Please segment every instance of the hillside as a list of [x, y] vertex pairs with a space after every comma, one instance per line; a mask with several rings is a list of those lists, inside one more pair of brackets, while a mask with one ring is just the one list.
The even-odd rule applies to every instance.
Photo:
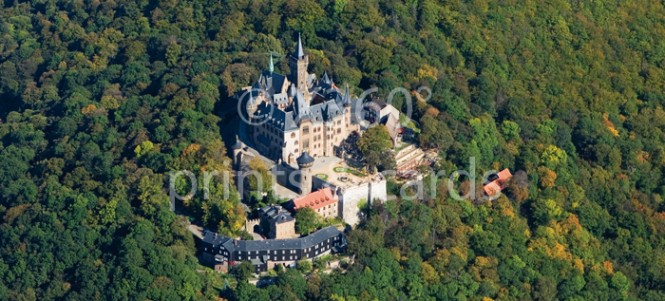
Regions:
[[[0, 19], [0, 300], [213, 300], [219, 296], [236, 300], [432, 300], [436, 299], [499, 300], [665, 300], [665, 9], [662, 1], [348, 1], [52, 1], [0, 1]], [[420, 95], [412, 117], [421, 124], [420, 144], [440, 151], [440, 170], [468, 169], [469, 157], [475, 157], [479, 172], [505, 168], [517, 171], [511, 186], [499, 200], [480, 204], [450, 199], [442, 182], [436, 198], [423, 201], [399, 200], [371, 208], [369, 220], [349, 234], [350, 252], [357, 255], [356, 263], [345, 273], [313, 274], [306, 278], [294, 269], [280, 274], [275, 284], [260, 289], [242, 281], [220, 286], [222, 276], [199, 272], [192, 235], [186, 230], [187, 218], [169, 211], [169, 170], [230, 170], [226, 149], [235, 141], [220, 134], [230, 120], [221, 112], [237, 103], [229, 96], [258, 77], [268, 64], [269, 52], [290, 53], [299, 32], [306, 44], [313, 73], [328, 72], [337, 82], [364, 89], [377, 86], [382, 97], [398, 86], [413, 92], [428, 86], [433, 93]], [[245, 218], [236, 191], [225, 199], [217, 186], [208, 201], [199, 194], [183, 204], [184, 212], [207, 227], [238, 235]], [[286, 58], [277, 58], [276, 70], [288, 70]], [[403, 97], [397, 97], [395, 105], [406, 109]]]

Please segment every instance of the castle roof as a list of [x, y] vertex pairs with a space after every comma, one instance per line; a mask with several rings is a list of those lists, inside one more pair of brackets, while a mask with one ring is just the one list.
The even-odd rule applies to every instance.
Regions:
[[332, 192], [331, 188], [327, 187], [298, 198], [293, 200], [294, 205], [294, 209], [297, 210], [307, 207], [311, 208], [314, 210], [333, 204], [338, 203]]
[[252, 87], [256, 89], [265, 91], [271, 94], [281, 89], [284, 83], [287, 79], [286, 76], [278, 73], [267, 71], [261, 73], [258, 79]]
[[[267, 125], [280, 131], [287, 132], [297, 130], [302, 121], [308, 120], [315, 124], [329, 122], [338, 117], [345, 114], [345, 108], [352, 106], [351, 124], [358, 124], [361, 120], [355, 112], [363, 107], [357, 105], [363, 100], [351, 98], [348, 86], [343, 91], [336, 86], [330, 76], [326, 72], [318, 81], [313, 73], [307, 75], [307, 91], [302, 91], [298, 86], [291, 82], [292, 79], [284, 75], [269, 70], [261, 73], [259, 79], [251, 86], [248, 102], [254, 109], [252, 117], [257, 122], [269, 123]], [[297, 48], [294, 54], [298, 60], [305, 55], [302, 45], [302, 41], [299, 37]], [[238, 98], [243, 95], [237, 93]]]
[[343, 105], [350, 105], [351, 103], [350, 93], [348, 84], [346, 84], [344, 95], [342, 99], [342, 101]]
[[298, 129], [298, 125], [293, 111], [285, 111], [278, 108], [274, 105], [269, 103], [264, 102], [258, 106], [253, 118], [258, 122], [263, 122], [270, 123], [270, 125], [280, 131], [287, 132]]
[[308, 117], [309, 117], [310, 111], [310, 107], [306, 101], [305, 102], [304, 96], [301, 91], [300, 91], [296, 89], [296, 93], [294, 99], [294, 111], [296, 112], [296, 116], [298, 119], [302, 119]]
[[305, 55], [304, 52], [303, 48], [300, 34], [299, 33], [298, 42], [298, 43], [296, 51], [294, 54], [294, 55], [296, 58], [300, 58], [304, 56]]
[[261, 215], [265, 217], [270, 223], [279, 224], [292, 221], [294, 220], [293, 216], [287, 211], [278, 205], [274, 206], [267, 206], [260, 209]]
[[338, 229], [332, 226], [330, 226], [319, 230], [307, 236], [299, 238], [285, 239], [248, 240], [237, 240], [223, 236], [211, 231], [205, 231], [203, 241], [212, 245], [213, 247], [222, 246], [231, 253], [240, 252], [282, 250], [300, 250], [313, 247], [331, 238], [343, 235]]
[[306, 151], [302, 153], [296, 160], [299, 166], [300, 165], [305, 165], [313, 163], [316, 160], [307, 153]]
[[396, 139], [400, 132], [401, 125], [399, 121], [399, 115], [394, 114], [390, 114], [386, 117], [385, 124], [385, 125], [390, 135], [393, 140]]
[[323, 83], [331, 85], [333, 83], [329, 76], [328, 76], [327, 72], [324, 72], [324, 74], [322, 78], [322, 81]]

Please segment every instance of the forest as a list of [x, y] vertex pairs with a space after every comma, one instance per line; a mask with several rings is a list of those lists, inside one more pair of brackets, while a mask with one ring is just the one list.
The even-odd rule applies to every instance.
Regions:
[[[0, 300], [433, 300], [665, 300], [665, 5], [662, 1], [366, 0], [112, 1], [0, 0]], [[289, 54], [300, 33], [310, 58], [310, 73], [327, 73], [340, 85], [347, 82], [357, 96], [365, 89], [378, 87], [381, 98], [398, 86], [409, 90], [416, 101], [412, 118], [421, 125], [420, 145], [439, 150], [439, 170], [465, 169], [473, 156], [480, 172], [510, 168], [515, 175], [504, 195], [490, 203], [451, 199], [442, 181], [434, 198], [392, 201], [370, 207], [367, 220], [348, 234], [349, 252], [356, 262], [344, 273], [280, 271], [274, 283], [261, 288], [248, 283], [242, 268], [227, 276], [215, 274], [198, 263], [194, 239], [187, 229], [188, 216], [221, 233], [240, 235], [245, 217], [237, 191], [224, 198], [220, 187], [213, 187], [207, 200], [199, 195], [182, 202], [178, 215], [169, 209], [168, 180], [169, 171], [231, 170], [227, 149], [236, 141], [220, 134], [230, 121], [218, 112], [236, 103], [231, 94], [256, 79], [267, 66], [270, 52]], [[276, 71], [288, 71], [286, 57], [276, 58]], [[420, 86], [431, 88], [431, 96], [418, 93]], [[399, 109], [406, 105], [402, 97], [394, 103]]]

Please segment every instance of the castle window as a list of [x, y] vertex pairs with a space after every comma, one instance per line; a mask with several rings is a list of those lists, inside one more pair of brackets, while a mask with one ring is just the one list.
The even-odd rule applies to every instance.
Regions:
[[307, 126], [303, 127], [303, 134], [309, 134], [309, 128], [310, 127]]

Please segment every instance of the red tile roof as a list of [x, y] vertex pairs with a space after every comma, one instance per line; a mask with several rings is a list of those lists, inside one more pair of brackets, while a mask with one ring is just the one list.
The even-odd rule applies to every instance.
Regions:
[[484, 185], [483, 189], [488, 196], [491, 196], [499, 192], [505, 188], [509, 179], [513, 176], [509, 170], [510, 169], [505, 169], [497, 173], [497, 177], [495, 180]]
[[511, 172], [507, 168], [497, 173], [498, 177], [497, 181], [503, 182], [505, 184], [512, 176]]
[[491, 196], [495, 195], [498, 192], [502, 190], [500, 186], [495, 182], [497, 181], [493, 181], [491, 182], [486, 184], [483, 188], [485, 192], [486, 195]]
[[293, 200], [295, 210], [297, 210], [305, 207], [309, 207], [315, 210], [322, 208], [328, 205], [335, 204], [337, 203], [337, 200], [334, 196], [330, 188], [326, 188], [313, 192], [309, 194]]

